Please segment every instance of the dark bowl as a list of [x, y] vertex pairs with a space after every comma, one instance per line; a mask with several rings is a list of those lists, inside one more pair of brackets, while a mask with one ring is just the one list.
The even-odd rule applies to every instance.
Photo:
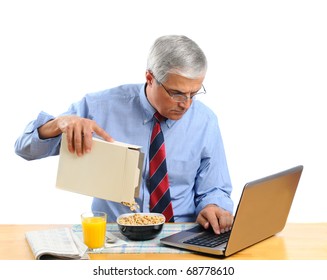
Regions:
[[[118, 227], [120, 232], [126, 237], [131, 240], [139, 241], [148, 240], [155, 238], [162, 230], [165, 220], [165, 216], [159, 213], [127, 213], [129, 214], [123, 214], [118, 217], [117, 220]], [[122, 224], [120, 221], [121, 218], [125, 218], [132, 217], [136, 214], [137, 214], [141, 216], [141, 217], [146, 216], [157, 216], [163, 218], [163, 222], [156, 224], [130, 224], [132, 225]]]

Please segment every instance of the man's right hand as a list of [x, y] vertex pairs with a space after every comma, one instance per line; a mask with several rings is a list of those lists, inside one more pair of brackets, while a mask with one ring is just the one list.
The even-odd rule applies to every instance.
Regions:
[[68, 148], [71, 153], [75, 153], [79, 156], [90, 152], [92, 148], [92, 137], [94, 133], [101, 137], [106, 141], [113, 142], [114, 140], [107, 132], [97, 125], [95, 121], [77, 116], [73, 115], [69, 115], [65, 116], [60, 116], [39, 127], [38, 131], [40, 139], [45, 139], [55, 137], [65, 132], [67, 138]]

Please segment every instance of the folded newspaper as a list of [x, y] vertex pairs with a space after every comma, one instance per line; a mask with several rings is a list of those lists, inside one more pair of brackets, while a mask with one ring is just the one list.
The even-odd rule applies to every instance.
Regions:
[[30, 231], [25, 233], [26, 238], [36, 259], [39, 260], [64, 259], [88, 259], [87, 251], [87, 247], [75, 233], [69, 228], [64, 227], [62, 228], [57, 228], [45, 230]]

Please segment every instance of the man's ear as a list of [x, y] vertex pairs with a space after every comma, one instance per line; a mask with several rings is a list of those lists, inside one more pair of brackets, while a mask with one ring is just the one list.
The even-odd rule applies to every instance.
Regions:
[[145, 74], [147, 84], [150, 86], [153, 84], [154, 80], [154, 78], [151, 72], [150, 71], [146, 71], [146, 76]]

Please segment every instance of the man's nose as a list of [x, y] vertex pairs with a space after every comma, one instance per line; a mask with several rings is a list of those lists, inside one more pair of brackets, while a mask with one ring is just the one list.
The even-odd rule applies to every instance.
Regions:
[[181, 108], [186, 109], [184, 108], [189, 108], [192, 102], [192, 99], [187, 99], [187, 100], [179, 102], [178, 101], [178, 106]]

